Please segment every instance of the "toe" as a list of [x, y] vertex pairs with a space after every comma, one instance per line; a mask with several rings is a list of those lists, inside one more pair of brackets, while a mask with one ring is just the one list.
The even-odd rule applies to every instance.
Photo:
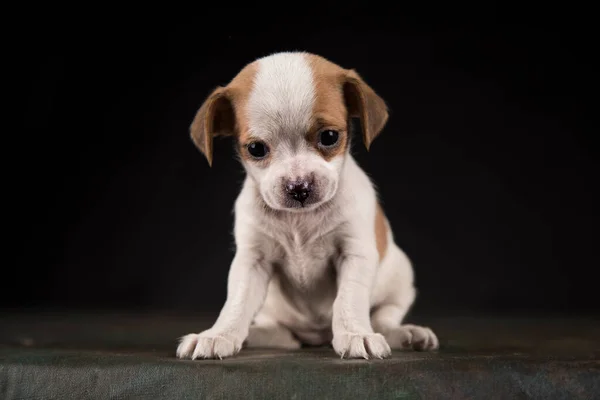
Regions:
[[404, 326], [411, 332], [412, 336], [412, 342], [411, 344], [413, 349], [421, 351], [426, 350], [433, 350], [438, 348], [439, 344], [437, 337], [434, 333], [430, 328], [426, 327], [411, 325]]
[[383, 336], [378, 334], [367, 336], [364, 340], [364, 346], [371, 359], [372, 358], [377, 358], [381, 359], [387, 357], [391, 355], [391, 351], [390, 347], [387, 342]]
[[429, 341], [429, 337], [428, 333], [425, 329], [418, 327], [411, 328], [412, 340], [412, 345], [413, 349], [418, 350], [423, 350], [427, 348]]
[[224, 337], [214, 338], [212, 345], [212, 353], [213, 357], [221, 359], [227, 357], [236, 353], [238, 349], [237, 349], [233, 342]]
[[176, 354], [178, 358], [189, 358], [192, 354], [196, 346], [197, 339], [198, 335], [196, 334], [189, 334], [184, 336], [180, 339], [180, 343], [177, 349]]
[[371, 359], [374, 358], [385, 358], [391, 354], [391, 350], [387, 342], [383, 336], [379, 334], [354, 334], [350, 333], [335, 336], [332, 343], [335, 350], [341, 357], [346, 359], [355, 358]]
[[214, 338], [199, 338], [196, 345], [195, 349], [191, 358], [194, 360], [201, 358], [211, 358], [212, 354], [212, 350]]
[[425, 328], [427, 331], [429, 335], [429, 346], [428, 350], [435, 350], [439, 349], [439, 341], [435, 333], [429, 328]]

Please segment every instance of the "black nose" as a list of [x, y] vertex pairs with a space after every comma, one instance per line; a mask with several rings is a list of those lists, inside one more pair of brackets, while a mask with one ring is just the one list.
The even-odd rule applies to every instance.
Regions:
[[304, 203], [309, 196], [312, 188], [312, 184], [308, 181], [302, 180], [303, 181], [290, 182], [286, 184], [286, 190], [289, 196], [293, 199], [300, 202], [300, 203]]

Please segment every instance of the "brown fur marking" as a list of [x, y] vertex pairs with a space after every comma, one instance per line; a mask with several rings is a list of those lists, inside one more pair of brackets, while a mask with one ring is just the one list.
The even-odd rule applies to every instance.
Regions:
[[387, 233], [386, 218], [383, 210], [379, 202], [377, 202], [375, 219], [374, 230], [375, 228], [376, 244], [380, 261], [382, 260], [386, 253], [387, 247], [388, 246], [387, 239]]
[[249, 131], [249, 121], [247, 115], [247, 104], [258, 68], [257, 62], [252, 62], [245, 67], [240, 72], [227, 86], [227, 90], [230, 92], [235, 111], [237, 124], [236, 125], [236, 132], [240, 143], [247, 144]]
[[[368, 150], [373, 141], [379, 134], [387, 122], [388, 113], [386, 104], [364, 80], [353, 69], [345, 69], [319, 56], [311, 54], [306, 54], [313, 71], [316, 95], [314, 110], [315, 131], [319, 129], [319, 121], [327, 128], [339, 130], [343, 137], [340, 146], [325, 151], [319, 149], [325, 159], [328, 160], [344, 152], [348, 143], [348, 125], [349, 117], [358, 117], [361, 121], [364, 144]], [[318, 132], [311, 132], [316, 143]]]
[[[313, 111], [313, 126], [311, 130], [308, 134], [309, 139], [325, 160], [329, 161], [335, 157], [344, 154], [347, 147], [348, 139], [348, 113], [344, 101], [344, 97], [340, 85], [340, 78], [346, 74], [346, 70], [331, 62], [319, 56], [311, 54], [305, 54], [313, 71], [313, 78], [316, 96]], [[325, 149], [317, 146], [319, 133], [327, 129], [334, 130], [339, 132], [340, 137], [337, 145], [329, 149]]]
[[349, 70], [347, 75], [343, 84], [344, 97], [351, 117], [359, 117], [361, 121], [363, 140], [368, 151], [373, 141], [380, 133], [386, 124], [389, 116], [387, 106], [385, 102], [354, 70]]
[[[212, 142], [214, 136], [236, 135], [239, 143], [245, 143], [247, 139], [249, 124], [246, 111], [247, 103], [257, 69], [257, 63], [253, 62], [244, 67], [238, 74], [227, 86], [216, 88], [201, 106], [190, 128], [193, 141], [206, 157], [209, 163], [212, 164]], [[240, 154], [247, 156], [245, 149]]]
[[[367, 149], [386, 124], [388, 117], [386, 103], [362, 79], [354, 70], [345, 69], [317, 55], [304, 53], [312, 69], [316, 95], [311, 130], [307, 133], [307, 137], [326, 161], [345, 153], [349, 143], [348, 130], [349, 117], [360, 117], [365, 145]], [[249, 122], [247, 116], [247, 104], [259, 63], [255, 61], [245, 66], [227, 86], [217, 88], [206, 100], [197, 113], [191, 127], [192, 140], [212, 165], [212, 144], [214, 136], [225, 135], [236, 135], [241, 156], [247, 159], [252, 159], [245, 147], [251, 139], [249, 135]], [[325, 149], [317, 145], [318, 133], [325, 129], [337, 130], [341, 136], [337, 146]]]

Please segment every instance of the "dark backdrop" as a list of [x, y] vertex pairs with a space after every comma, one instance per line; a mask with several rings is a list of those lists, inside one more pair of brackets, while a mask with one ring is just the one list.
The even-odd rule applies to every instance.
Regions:
[[208, 8], [174, 19], [142, 16], [116, 18], [91, 13], [70, 18], [29, 20], [22, 27], [28, 34], [11, 63], [20, 71], [14, 76], [23, 101], [18, 118], [19, 147], [4, 151], [18, 159], [7, 170], [15, 186], [8, 197], [16, 203], [5, 209], [6, 219], [14, 222], [5, 263], [0, 288], [0, 307], [195, 310], [217, 311], [224, 301], [227, 273], [232, 256], [232, 206], [243, 178], [242, 167], [234, 160], [231, 140], [215, 141], [215, 163], [211, 169], [188, 137], [188, 126], [202, 101], [215, 86], [226, 83], [248, 62], [278, 50], [304, 50], [317, 53], [345, 67], [356, 69], [390, 105], [391, 120], [368, 154], [356, 140], [355, 156], [378, 185], [398, 242], [414, 261], [420, 293], [417, 310], [436, 312], [448, 310], [597, 310], [600, 304], [595, 277], [598, 260], [595, 237], [598, 152], [592, 145], [590, 123], [593, 44], [590, 10], [534, 4], [501, 10], [493, 6], [389, 10], [347, 5], [322, 12], [324, 2], [307, 13], [274, 8], [258, 11], [252, 6], [241, 12], [233, 6]]

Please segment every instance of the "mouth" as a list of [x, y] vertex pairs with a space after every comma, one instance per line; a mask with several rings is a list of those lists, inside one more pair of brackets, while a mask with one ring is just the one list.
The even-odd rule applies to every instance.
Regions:
[[289, 198], [285, 198], [281, 204], [282, 208], [287, 210], [298, 211], [302, 212], [303, 211], [309, 211], [314, 209], [320, 206], [323, 202], [319, 198], [313, 197], [307, 197], [309, 198], [301, 199]]

